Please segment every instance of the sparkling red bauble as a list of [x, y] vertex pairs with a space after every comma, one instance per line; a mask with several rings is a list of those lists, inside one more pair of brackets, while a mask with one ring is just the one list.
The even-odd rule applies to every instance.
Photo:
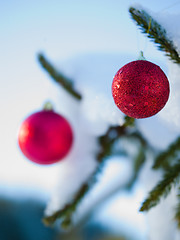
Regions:
[[19, 131], [18, 138], [18, 142], [21, 150], [26, 157], [32, 161], [41, 164], [51, 164], [59, 161], [63, 159], [67, 155], [71, 148], [73, 141], [73, 133], [70, 125], [66, 119], [60, 115], [51, 110], [44, 110], [35, 113], [26, 118], [22, 124]]
[[165, 105], [169, 97], [169, 84], [168, 80], [166, 76], [160, 67], [148, 61], [144, 60], [138, 60], [129, 63], [125, 65], [120, 69], [119, 69], [114, 78], [112, 84], [112, 93], [115, 103], [120, 110], [124, 113], [130, 117], [135, 118], [145, 118], [150, 117], [154, 115], [160, 111]]

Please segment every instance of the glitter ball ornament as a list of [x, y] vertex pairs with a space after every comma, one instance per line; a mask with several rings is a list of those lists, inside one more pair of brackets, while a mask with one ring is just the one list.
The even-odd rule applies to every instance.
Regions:
[[120, 69], [119, 69], [114, 78], [112, 84], [112, 93], [115, 103], [120, 110], [124, 113], [130, 117], [135, 118], [145, 118], [150, 117], [154, 115], [160, 111], [165, 105], [168, 99], [169, 95], [169, 84], [168, 80], [166, 76], [160, 67], [148, 61], [144, 60], [138, 60], [129, 63], [125, 65]]
[[26, 157], [32, 161], [39, 164], [51, 164], [59, 161], [63, 159], [67, 155], [71, 148], [73, 140], [73, 135], [71, 127], [67, 120], [65, 118], [51, 110], [44, 110], [35, 113], [26, 118], [22, 124], [19, 131], [18, 138], [18, 142], [21, 150]]

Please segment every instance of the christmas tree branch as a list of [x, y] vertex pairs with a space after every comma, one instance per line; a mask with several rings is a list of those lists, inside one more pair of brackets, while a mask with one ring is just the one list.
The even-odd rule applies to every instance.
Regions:
[[130, 6], [129, 11], [133, 20], [135, 20], [138, 26], [139, 25], [140, 26], [143, 33], [147, 34], [148, 38], [150, 38], [154, 40], [154, 41], [158, 46], [159, 50], [161, 50], [165, 51], [165, 54], [169, 57], [176, 63], [180, 64], [180, 57], [178, 52], [172, 41], [167, 35], [166, 30], [156, 21], [145, 11], [141, 9], [137, 9], [133, 7], [131, 7]]
[[92, 204], [83, 216], [73, 229], [73, 231], [75, 227], [76, 230], [76, 228], [88, 220], [91, 215], [92, 215], [94, 211], [95, 213], [98, 206], [102, 204], [115, 194], [120, 191], [130, 191], [134, 185], [135, 182], [138, 176], [138, 174], [144, 162], [145, 158], [145, 154], [143, 153], [144, 149], [142, 146], [140, 146], [139, 151], [137, 155], [134, 160], [134, 173], [129, 180], [129, 181], [124, 184], [123, 185], [120, 181], [119, 184], [114, 187], [113, 186], [107, 191], [103, 194], [101, 196], [97, 197], [96, 201]]
[[72, 203], [65, 205], [65, 207], [63, 209], [56, 212], [53, 215], [45, 217], [43, 220], [43, 221], [46, 225], [50, 225], [54, 223], [57, 219], [61, 219], [62, 218], [63, 220], [61, 224], [62, 227], [65, 228], [66, 228], [71, 225], [71, 217], [73, 213], [76, 209], [78, 205], [87, 192], [89, 188], [89, 184], [90, 186], [94, 180], [95, 182], [95, 178], [93, 178], [92, 178], [90, 183], [90, 181], [87, 183], [82, 185], [80, 189], [74, 198], [74, 199], [72, 202]]
[[96, 159], [97, 157], [98, 162], [102, 162], [104, 158], [111, 156], [113, 153], [113, 148], [114, 144], [119, 138], [119, 137], [127, 134], [127, 127], [135, 127], [135, 119], [131, 118], [127, 116], [125, 116], [125, 121], [123, 125], [121, 126], [117, 126], [109, 127], [109, 128], [106, 133], [106, 134], [100, 137], [99, 138], [98, 140], [100, 148], [99, 154], [98, 152]]
[[62, 223], [61, 224], [62, 228], [67, 228], [71, 225], [72, 219], [71, 221], [73, 213], [75, 212], [80, 202], [82, 201], [85, 196], [97, 181], [97, 176], [102, 170], [104, 164], [102, 163], [98, 165], [98, 166], [94, 173], [93, 173], [87, 181], [87, 182], [83, 184], [75, 196], [73, 201], [65, 206], [64, 208], [54, 213], [53, 215], [45, 217], [43, 220], [43, 221], [46, 225], [50, 225], [54, 223], [57, 219], [62, 219]]
[[55, 69], [51, 63], [47, 60], [43, 54], [39, 54], [38, 57], [38, 59], [42, 67], [47, 71], [54, 81], [58, 83], [68, 92], [74, 97], [78, 100], [81, 100], [82, 96], [75, 90], [73, 85], [73, 81], [64, 76], [64, 75]]
[[167, 171], [165, 173], [163, 178], [155, 187], [149, 194], [148, 198], [144, 201], [140, 209], [140, 211], [147, 211], [158, 204], [162, 196], [166, 197], [169, 193], [171, 189], [172, 186], [177, 184], [179, 182], [180, 172], [180, 161], [172, 167]]
[[104, 160], [102, 158], [101, 165], [100, 163], [94, 172], [90, 177], [87, 182], [83, 184], [75, 196], [73, 201], [65, 206], [63, 209], [56, 212], [51, 216], [48, 216], [43, 219], [43, 221], [46, 225], [50, 225], [54, 223], [57, 219], [63, 219], [61, 226], [64, 228], [66, 228], [70, 226], [71, 224], [71, 218], [73, 213], [74, 213], [78, 206], [81, 201], [84, 197], [89, 191], [92, 187], [97, 181], [97, 176], [101, 171], [104, 165], [102, 161]]
[[[145, 152], [148, 147], [148, 143], [136, 129], [132, 135], [132, 129], [135, 129], [135, 120], [126, 116], [124, 124], [121, 126], [110, 127], [107, 131], [103, 136], [99, 137], [99, 142], [100, 150], [96, 157], [99, 163], [97, 168], [87, 181], [87, 182], [83, 184], [71, 203], [67, 204], [64, 208], [56, 212], [52, 216], [48, 216], [44, 218], [44, 222], [46, 225], [50, 225], [54, 223], [58, 219], [62, 219], [61, 225], [64, 229], [71, 225], [73, 215], [80, 203], [88, 192], [89, 192], [97, 181], [97, 177], [102, 170], [104, 166], [105, 160], [114, 155], [113, 147], [114, 143], [122, 137], [125, 137], [131, 141], [131, 139], [136, 139], [136, 144], [138, 140], [140, 144], [138, 153], [133, 162], [134, 164], [134, 173], [128, 183], [120, 187], [117, 187], [110, 192], [110, 197], [114, 193], [121, 189], [128, 190], [132, 188], [145, 161]], [[104, 200], [102, 198], [99, 202]], [[99, 203], [95, 204], [98, 205]]]
[[71, 203], [67, 204], [64, 208], [54, 213], [53, 215], [45, 217], [43, 220], [46, 225], [50, 225], [54, 223], [57, 219], [62, 219], [62, 223], [61, 226], [66, 228], [67, 227], [71, 224], [71, 219], [73, 214], [81, 201], [88, 192], [97, 181], [97, 177], [100, 172], [101, 172], [104, 165], [105, 160], [109, 157], [107, 156], [112, 156], [112, 147], [116, 140], [126, 133], [127, 128], [130, 126], [134, 126], [134, 119], [130, 118], [126, 116], [125, 119], [125, 123], [121, 126], [111, 127], [109, 128], [104, 136], [99, 137], [99, 141], [100, 149], [99, 153], [97, 155], [97, 160], [99, 163], [97, 168], [87, 181], [87, 182], [83, 184]]
[[169, 169], [170, 165], [171, 165], [169, 161], [170, 160], [174, 159], [179, 156], [178, 155], [178, 154], [180, 150], [180, 137], [178, 137], [168, 148], [167, 150], [161, 153], [156, 157], [155, 162], [153, 166], [154, 169], [163, 168], [165, 169]]

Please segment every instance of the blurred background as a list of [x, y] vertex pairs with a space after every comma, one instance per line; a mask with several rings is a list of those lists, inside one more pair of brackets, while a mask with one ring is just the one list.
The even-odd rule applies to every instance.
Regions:
[[[147, 38], [142, 35], [128, 14], [128, 7], [136, 2], [127, 0], [103, 0], [95, 1], [69, 0], [65, 1], [61, 0], [42, 1], [10, 0], [5, 1], [0, 0], [0, 78], [1, 83], [0, 94], [1, 101], [0, 134], [0, 229], [0, 240], [41, 239], [57, 239], [58, 230], [45, 227], [41, 222], [46, 203], [49, 199], [58, 177], [58, 169], [56, 164], [51, 166], [42, 166], [34, 164], [26, 159], [21, 153], [17, 144], [17, 135], [19, 127], [24, 118], [32, 112], [40, 110], [46, 100], [51, 100], [58, 105], [57, 88], [42, 70], [37, 60], [37, 53], [43, 52], [60, 67], [62, 64], [70, 62], [72, 67], [77, 65], [76, 60], [82, 62], [90, 56], [102, 56], [110, 54], [119, 57], [129, 55], [129, 60], [137, 59], [140, 50], [144, 51], [145, 57], [149, 60], [154, 59], [158, 62], [163, 63], [163, 67], [166, 72], [166, 58]], [[102, 206], [83, 230], [83, 239], [147, 239], [146, 218], [138, 212], [139, 205], [145, 195], [139, 185], [130, 196], [123, 193], [119, 194]], [[139, 0], [137, 3], [150, 10], [156, 12], [167, 10], [170, 5], [168, 0], [153, 1]], [[168, 12], [177, 13], [180, 9], [180, 4], [173, 7], [173, 0]], [[61, 239], [80, 239], [79, 235], [68, 236], [61, 233]], [[130, 215], [124, 209], [129, 209]], [[119, 209], [115, 208], [118, 203]]]

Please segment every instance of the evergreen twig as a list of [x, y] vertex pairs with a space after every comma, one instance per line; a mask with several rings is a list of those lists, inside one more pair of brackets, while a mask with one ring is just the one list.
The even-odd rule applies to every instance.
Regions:
[[73, 81], [64, 76], [64, 75], [55, 69], [51, 63], [47, 60], [43, 54], [39, 54], [38, 57], [38, 59], [42, 67], [47, 71], [54, 81], [58, 83], [68, 92], [74, 97], [78, 100], [81, 100], [82, 96], [75, 90], [73, 85]]
[[143, 33], [147, 34], [148, 38], [150, 38], [158, 45], [158, 49], [161, 50], [165, 51], [165, 54], [169, 57], [176, 63], [180, 64], [180, 57], [178, 52], [172, 41], [167, 35], [166, 30], [156, 21], [144, 10], [137, 9], [133, 7], [131, 7], [130, 6], [129, 11], [133, 20], [135, 20], [138, 26], [139, 25], [140, 26]]
[[171, 164], [170, 165], [169, 160], [175, 159], [177, 157], [180, 150], [180, 137], [178, 137], [168, 148], [167, 150], [161, 153], [156, 157], [155, 162], [153, 166], [154, 169], [157, 169], [163, 167], [161, 168], [167, 169], [169, 168]]
[[147, 211], [158, 204], [162, 196], [166, 197], [169, 193], [171, 189], [172, 186], [177, 184], [179, 180], [180, 174], [180, 162], [179, 162], [176, 164], [167, 171], [165, 173], [162, 180], [161, 180], [149, 194], [148, 198], [144, 201], [140, 209], [140, 211]]
[[90, 185], [94, 183], [96, 179], [95, 178], [91, 178], [91, 181], [88, 182], [82, 185], [80, 189], [74, 198], [74, 199], [70, 204], [64, 205], [66, 206], [62, 209], [56, 212], [52, 215], [50, 216], [44, 217], [43, 221], [46, 225], [50, 225], [52, 224], [58, 219], [62, 218], [63, 220], [61, 224], [61, 225], [63, 228], [67, 228], [70, 224], [71, 226], [71, 217], [73, 213], [76, 209], [79, 203], [88, 191], [90, 186]]
[[96, 159], [97, 157], [98, 162], [101, 162], [103, 158], [104, 159], [112, 155], [113, 153], [113, 148], [114, 144], [119, 138], [119, 137], [127, 134], [127, 127], [134, 127], [135, 125], [135, 119], [127, 116], [125, 116], [125, 121], [123, 125], [121, 126], [117, 126], [109, 127], [105, 135], [99, 137], [98, 140], [100, 148], [99, 154], [98, 152]]
[[135, 128], [135, 120], [126, 116], [125, 119], [125, 123], [121, 126], [110, 127], [107, 131], [105, 135], [101, 136], [99, 139], [100, 150], [96, 157], [99, 163], [97, 168], [87, 181], [87, 182], [83, 184], [71, 203], [67, 204], [64, 208], [56, 212], [52, 216], [48, 216], [44, 218], [44, 222], [46, 225], [50, 225], [54, 223], [58, 219], [62, 219], [61, 226], [64, 228], [68, 228], [71, 224], [73, 215], [81, 201], [97, 181], [98, 174], [102, 171], [105, 161], [108, 157], [113, 155], [113, 145], [120, 137], [124, 136], [128, 138], [129, 133], [129, 139], [134, 138], [139, 141], [140, 145], [139, 151], [137, 155], [134, 160], [134, 173], [132, 177], [128, 183], [123, 186], [123, 189], [130, 190], [135, 182], [142, 167], [145, 161], [145, 150], [148, 144], [138, 131], [134, 134], [128, 132], [129, 126]]
[[134, 122], [135, 120], [126, 116], [125, 119], [125, 123], [121, 126], [111, 127], [107, 130], [106, 134], [100, 137], [99, 138], [100, 151], [99, 152], [96, 157], [98, 162], [98, 166], [94, 173], [93, 173], [87, 181], [87, 182], [83, 184], [71, 203], [67, 204], [64, 208], [56, 212], [50, 216], [45, 217], [43, 220], [46, 225], [50, 225], [54, 223], [57, 219], [62, 219], [62, 224], [60, 225], [64, 228], [68, 227], [71, 223], [72, 214], [74, 213], [77, 208], [77, 207], [86, 194], [87, 194], [94, 184], [96, 183], [98, 174], [100, 173], [104, 165], [104, 161], [106, 160], [108, 156], [112, 154], [111, 149], [112, 151], [112, 146], [117, 139], [125, 133], [128, 126], [134, 126]]

